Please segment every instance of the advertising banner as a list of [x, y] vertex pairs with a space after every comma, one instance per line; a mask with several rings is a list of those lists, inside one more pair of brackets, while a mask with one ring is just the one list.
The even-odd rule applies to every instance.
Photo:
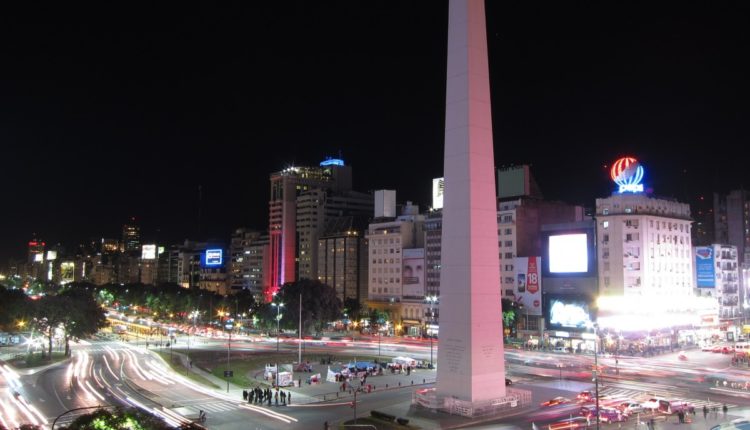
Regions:
[[402, 258], [403, 265], [402, 270], [402, 282], [403, 290], [402, 295], [406, 298], [411, 298], [422, 299], [425, 297], [424, 260], [424, 248], [417, 248], [415, 249], [403, 249]]
[[713, 248], [709, 246], [695, 248], [696, 275], [697, 285], [698, 288], [715, 288], [715, 269]]
[[523, 257], [515, 258], [516, 282], [514, 289], [514, 301], [525, 306], [521, 314], [538, 316], [542, 315], [540, 263], [541, 257]]

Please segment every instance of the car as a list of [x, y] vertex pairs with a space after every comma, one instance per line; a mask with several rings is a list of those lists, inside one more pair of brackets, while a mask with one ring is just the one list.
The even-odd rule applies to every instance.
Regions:
[[[614, 422], [618, 422], [627, 421], [627, 416], [625, 415], [619, 410], [611, 408], [599, 408], [599, 413], [598, 413], [600, 422], [610, 423]], [[588, 418], [590, 422], [594, 422], [597, 414], [597, 407], [582, 407], [578, 415]]]
[[658, 410], [659, 408], [659, 404], [660, 400], [664, 400], [660, 398], [651, 398], [644, 402], [642, 404], [642, 408], [648, 410]]
[[640, 413], [641, 413], [645, 410], [641, 404], [633, 402], [624, 402], [619, 405], [618, 408], [622, 413], [626, 415], [630, 415]]
[[505, 378], [505, 385], [508, 386], [512, 385], [513, 383], [511, 379], [507, 378]]
[[580, 429], [585, 429], [590, 428], [591, 424], [589, 420], [585, 417], [577, 416], [579, 417], [574, 417], [565, 419], [548, 425], [547, 430], [557, 430]]
[[570, 399], [563, 397], [559, 396], [554, 398], [540, 404], [540, 406], [554, 406], [570, 402]]
[[564, 347], [560, 346], [554, 348], [554, 352], [559, 353], [566, 353], [567, 351], [568, 350]]
[[585, 391], [581, 391], [576, 397], [576, 399], [580, 402], [589, 402], [593, 400], [594, 396], [592, 392], [587, 390]]

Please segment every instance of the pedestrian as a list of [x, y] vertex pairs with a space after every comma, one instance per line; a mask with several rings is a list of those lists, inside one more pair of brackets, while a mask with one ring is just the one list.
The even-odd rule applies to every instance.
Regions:
[[275, 405], [278, 406], [279, 402], [279, 393], [277, 390], [275, 393]]
[[707, 418], [707, 416], [709, 411], [707, 406], [705, 405], [703, 406], [703, 410], [704, 420], [708, 419]]
[[286, 397], [287, 397], [285, 392], [283, 391], [281, 391], [281, 400], [283, 405], [287, 404], [286, 403]]
[[244, 402], [245, 401], [248, 399], [248, 394], [247, 390], [243, 390], [242, 393]]
[[253, 403], [255, 395], [255, 391], [254, 390], [250, 390], [248, 394], [248, 403]]
[[728, 408], [726, 404], [725, 403], [722, 408], [723, 414], [725, 418], [728, 410]]
[[288, 392], [287, 395], [287, 404], [291, 404], [291, 392]]

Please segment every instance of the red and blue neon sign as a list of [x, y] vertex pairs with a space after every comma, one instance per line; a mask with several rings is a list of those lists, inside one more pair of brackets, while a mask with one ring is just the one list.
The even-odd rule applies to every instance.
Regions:
[[613, 165], [610, 172], [611, 179], [619, 186], [619, 193], [630, 192], [643, 192], [644, 188], [642, 182], [644, 175], [644, 168], [635, 158], [629, 157], [624, 157], [617, 160]]

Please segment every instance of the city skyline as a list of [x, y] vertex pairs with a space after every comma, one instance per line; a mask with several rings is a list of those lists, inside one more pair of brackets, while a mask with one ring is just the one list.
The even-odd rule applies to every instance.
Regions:
[[[355, 190], [396, 189], [399, 203], [411, 200], [425, 208], [429, 203], [431, 179], [442, 175], [447, 2], [407, 3], [392, 11], [387, 5], [307, 4], [301, 2], [290, 6], [248, 5], [236, 9], [206, 6], [200, 10], [152, 9], [148, 11], [53, 10], [37, 15], [20, 9], [7, 24], [8, 66], [1, 72], [0, 137], [6, 144], [4, 170], [7, 202], [0, 234], [4, 238], [0, 258], [22, 258], [33, 233], [48, 243], [82, 241], [92, 236], [118, 237], [122, 225], [133, 215], [140, 221], [144, 238], [157, 235], [172, 243], [187, 238], [226, 237], [234, 227], [268, 228], [268, 176], [292, 163], [313, 166], [328, 156], [340, 156], [352, 166]], [[557, 9], [491, 3], [487, 6], [496, 166], [529, 164], [546, 198], [593, 206], [595, 197], [605, 197], [614, 189], [605, 166], [623, 155], [634, 155], [647, 169], [645, 182], [655, 193], [688, 201], [696, 192], [726, 191], [748, 185], [739, 148], [748, 137], [742, 121], [749, 86], [744, 80], [748, 66], [741, 49], [749, 41], [741, 23], [744, 7], [645, 10], [609, 5]], [[196, 226], [200, 208], [203, 232]]]

